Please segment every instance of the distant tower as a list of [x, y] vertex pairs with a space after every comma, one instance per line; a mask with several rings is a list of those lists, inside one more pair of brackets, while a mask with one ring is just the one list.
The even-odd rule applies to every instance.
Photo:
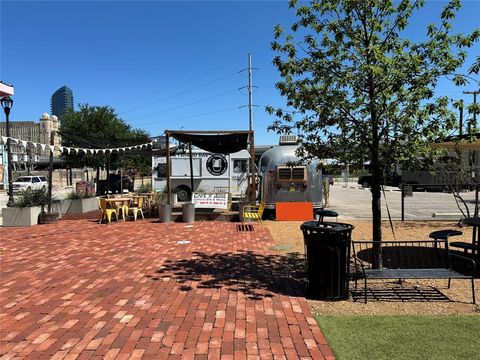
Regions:
[[54, 92], [51, 98], [51, 115], [55, 115], [59, 118], [61, 125], [63, 122], [63, 116], [67, 109], [73, 109], [73, 93], [71, 89], [67, 86], [63, 86]]

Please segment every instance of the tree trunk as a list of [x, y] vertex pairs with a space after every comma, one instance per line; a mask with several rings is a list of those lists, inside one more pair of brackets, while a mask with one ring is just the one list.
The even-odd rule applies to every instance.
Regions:
[[370, 149], [371, 153], [371, 164], [372, 182], [371, 186], [372, 200], [372, 231], [374, 246], [373, 245], [374, 257], [374, 268], [381, 268], [382, 264], [382, 252], [381, 243], [382, 239], [381, 226], [381, 179], [382, 169], [381, 162], [379, 158], [379, 147], [380, 143], [379, 134], [379, 129], [380, 125], [375, 102], [375, 91], [373, 83], [373, 76], [369, 74], [369, 87], [370, 109], [372, 136], [372, 144]]
[[381, 183], [380, 185], [381, 177], [381, 169], [378, 158], [378, 153], [373, 155], [374, 151], [372, 153], [371, 171], [372, 173], [372, 183], [371, 187], [372, 199], [372, 230], [374, 245], [374, 268], [380, 268], [382, 265], [382, 254], [381, 243], [382, 239], [381, 224]]

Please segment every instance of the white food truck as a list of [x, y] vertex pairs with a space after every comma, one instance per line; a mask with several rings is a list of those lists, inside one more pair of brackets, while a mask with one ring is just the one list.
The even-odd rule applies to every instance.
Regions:
[[[248, 182], [249, 162], [250, 156], [248, 151], [244, 150], [230, 154], [221, 154], [211, 153], [192, 146], [193, 189], [191, 188], [190, 167], [190, 159], [188, 151], [180, 150], [171, 153], [170, 157], [171, 165], [171, 172], [170, 177], [172, 193], [176, 193], [178, 202], [190, 201], [192, 192], [227, 192], [231, 193], [233, 198], [240, 197], [246, 193]], [[153, 190], [158, 191], [165, 191], [167, 183], [167, 174], [166, 159], [164, 155], [160, 156], [154, 154], [152, 158], [152, 180]]]

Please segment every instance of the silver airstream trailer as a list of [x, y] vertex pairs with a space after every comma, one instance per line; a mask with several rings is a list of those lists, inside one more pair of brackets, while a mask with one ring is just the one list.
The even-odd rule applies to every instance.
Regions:
[[319, 159], [308, 164], [300, 162], [301, 160], [295, 153], [298, 147], [297, 137], [293, 135], [284, 135], [280, 137], [279, 146], [275, 146], [264, 152], [259, 161], [259, 197], [266, 205], [266, 217], [274, 218], [275, 203], [280, 202], [312, 202], [314, 209], [321, 208], [323, 191], [322, 182], [322, 174], [321, 170], [317, 168], [319, 164]]

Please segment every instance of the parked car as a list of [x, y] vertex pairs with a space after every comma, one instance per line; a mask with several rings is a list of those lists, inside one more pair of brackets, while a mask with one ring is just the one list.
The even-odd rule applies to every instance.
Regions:
[[48, 182], [44, 176], [19, 176], [13, 183], [12, 181], [12, 186], [13, 192], [17, 192], [21, 190], [35, 190], [46, 189], [48, 186]]
[[[395, 174], [391, 174], [381, 178], [381, 184], [384, 185], [397, 187], [401, 184], [402, 178], [399, 176]], [[371, 173], [366, 175], [360, 176], [358, 179], [358, 184], [362, 185], [362, 187], [367, 188], [371, 187], [372, 181], [372, 177]]]

